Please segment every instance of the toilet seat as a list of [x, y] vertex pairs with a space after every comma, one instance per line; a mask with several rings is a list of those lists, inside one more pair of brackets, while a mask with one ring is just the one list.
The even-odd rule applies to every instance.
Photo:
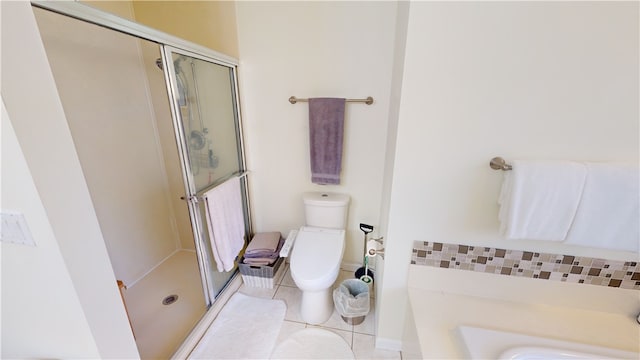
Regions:
[[306, 328], [295, 333], [290, 336], [279, 345], [277, 347], [271, 355], [271, 359], [355, 359], [354, 355], [350, 348], [349, 344], [340, 336], [330, 331], [317, 328]]
[[332, 285], [336, 278], [344, 250], [345, 242], [345, 230], [308, 227], [302, 227], [298, 232], [293, 249], [290, 263], [292, 276], [297, 285], [302, 289], [306, 287], [319, 288], [326, 288]]

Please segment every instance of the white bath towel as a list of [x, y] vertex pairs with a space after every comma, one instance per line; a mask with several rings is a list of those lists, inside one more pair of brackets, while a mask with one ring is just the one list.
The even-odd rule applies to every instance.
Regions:
[[237, 256], [244, 245], [245, 230], [240, 183], [239, 177], [233, 177], [220, 185], [208, 191], [204, 195], [208, 233], [211, 242], [212, 250], [218, 271], [228, 271], [232, 270]]
[[574, 222], [569, 232], [565, 243], [570, 244], [611, 249], [638, 252], [640, 240], [640, 196], [639, 183], [640, 179], [638, 166], [633, 164], [617, 164], [587, 163], [588, 172], [581, 202], [578, 208]]
[[586, 167], [582, 163], [563, 161], [512, 161], [512, 170], [506, 172], [499, 200], [500, 208], [499, 217], [501, 224], [499, 232], [508, 239], [519, 239], [563, 241], [566, 237], [577, 210], [586, 178]]

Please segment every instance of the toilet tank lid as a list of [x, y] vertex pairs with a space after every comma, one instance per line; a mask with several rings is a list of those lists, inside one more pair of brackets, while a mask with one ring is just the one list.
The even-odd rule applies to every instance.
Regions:
[[350, 199], [348, 195], [344, 194], [327, 192], [308, 192], [303, 194], [303, 200], [306, 205], [327, 206], [343, 206], [348, 204]]

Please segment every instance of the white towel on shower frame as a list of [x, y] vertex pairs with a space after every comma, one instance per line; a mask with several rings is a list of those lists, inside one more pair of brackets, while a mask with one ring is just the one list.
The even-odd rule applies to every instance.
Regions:
[[245, 240], [245, 228], [241, 192], [240, 183], [240, 179], [234, 176], [230, 179], [210, 190], [204, 194], [205, 208], [207, 226], [213, 254], [215, 259], [218, 271], [229, 271], [234, 268], [236, 257], [244, 246]]

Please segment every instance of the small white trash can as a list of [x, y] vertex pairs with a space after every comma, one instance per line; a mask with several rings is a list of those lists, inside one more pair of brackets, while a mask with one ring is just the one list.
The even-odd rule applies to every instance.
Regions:
[[358, 279], [347, 279], [340, 284], [333, 292], [334, 303], [337, 311], [345, 322], [352, 325], [358, 325], [363, 322], [370, 309], [369, 288], [368, 284]]

